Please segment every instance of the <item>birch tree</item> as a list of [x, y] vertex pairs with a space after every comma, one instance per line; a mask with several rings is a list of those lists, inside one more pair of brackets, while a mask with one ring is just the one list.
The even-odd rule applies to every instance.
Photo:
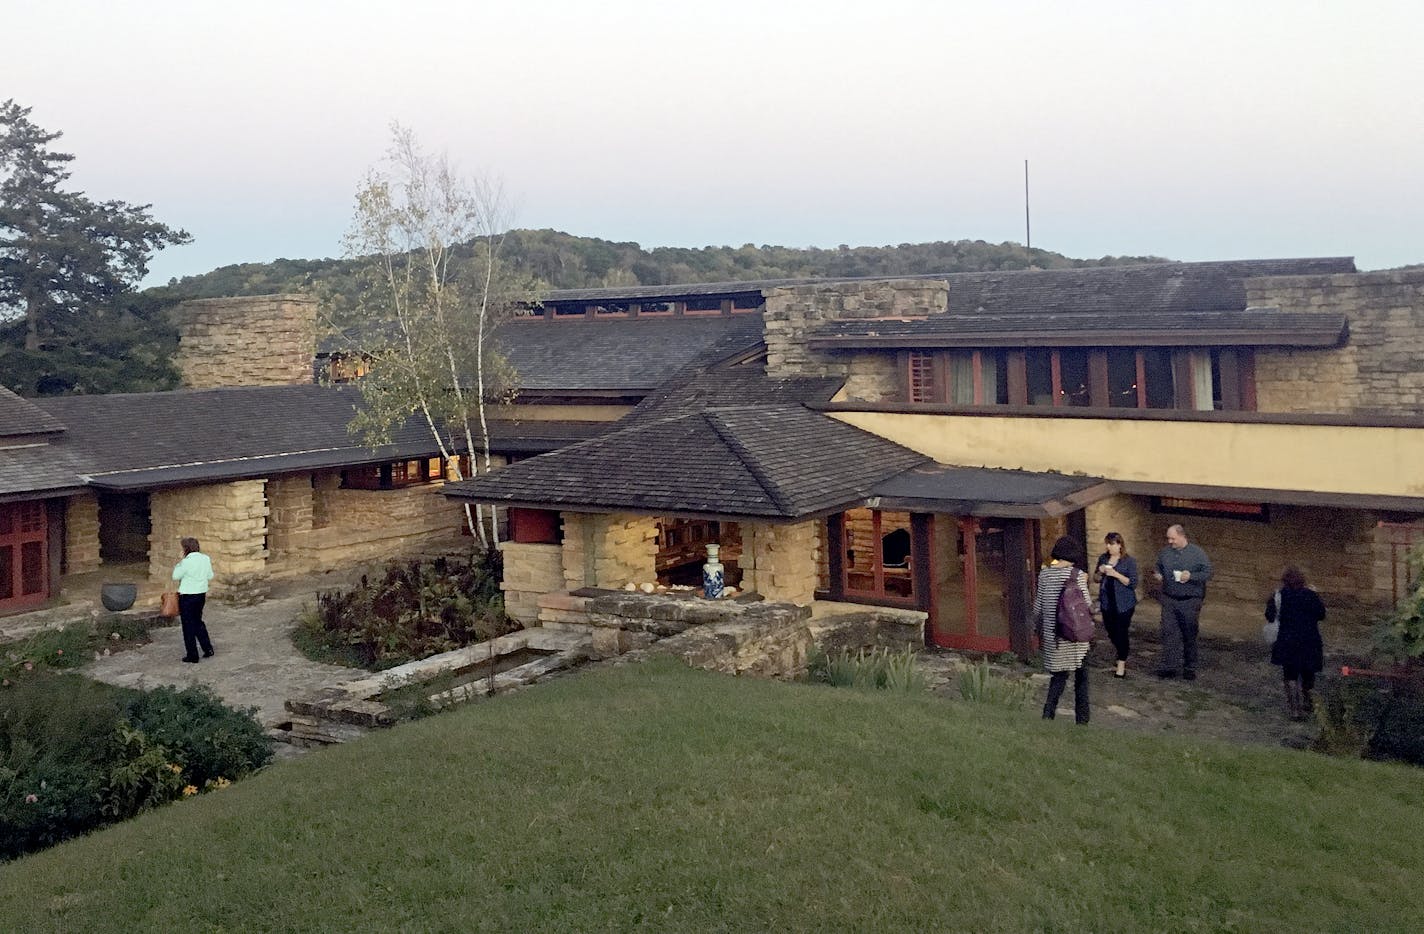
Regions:
[[[348, 354], [364, 360], [367, 373], [358, 381], [365, 405], [352, 422], [351, 431], [373, 446], [389, 442], [393, 430], [413, 417], [425, 424], [457, 480], [466, 478], [458, 454], [468, 452], [472, 475], [491, 469], [490, 407], [509, 393], [513, 376], [491, 342], [495, 327], [533, 294], [534, 283], [507, 266], [500, 257], [509, 221], [501, 185], [487, 178], [462, 175], [446, 156], [426, 152], [409, 129], [396, 124], [385, 160], [365, 176], [357, 193], [354, 217], [343, 242], [345, 256], [357, 261], [359, 287], [355, 297], [328, 300], [329, 321]], [[465, 505], [466, 524], [486, 549], [499, 540], [492, 507]]]

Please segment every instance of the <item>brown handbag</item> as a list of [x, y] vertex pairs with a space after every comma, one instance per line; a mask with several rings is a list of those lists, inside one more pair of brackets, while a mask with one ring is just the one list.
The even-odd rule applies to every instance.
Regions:
[[161, 597], [159, 615], [168, 618], [177, 617], [179, 613], [178, 593], [170, 591], [162, 593]]

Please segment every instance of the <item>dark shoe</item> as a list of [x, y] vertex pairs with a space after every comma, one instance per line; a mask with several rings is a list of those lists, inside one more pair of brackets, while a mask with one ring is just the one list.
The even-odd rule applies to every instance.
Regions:
[[195, 657], [190, 658], [185, 656], [180, 660], [185, 663], [199, 663], [200, 659]]
[[1185, 669], [1182, 673], [1183, 680], [1191, 681], [1196, 680], [1196, 672], [1192, 669]]
[[204, 658], [210, 658], [214, 656], [214, 651], [210, 649], [202, 653]]
[[1156, 676], [1161, 679], [1171, 679], [1177, 677], [1177, 673], [1175, 670], [1167, 669], [1158, 669], [1155, 673]]

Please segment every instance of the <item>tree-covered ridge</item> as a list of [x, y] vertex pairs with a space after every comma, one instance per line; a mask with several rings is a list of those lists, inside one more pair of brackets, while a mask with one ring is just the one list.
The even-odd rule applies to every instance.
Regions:
[[[1106, 257], [1090, 260], [1074, 259], [1052, 251], [1025, 248], [1021, 244], [963, 240], [873, 247], [801, 248], [747, 244], [740, 247], [658, 248], [645, 249], [635, 242], [616, 242], [546, 230], [511, 230], [503, 250], [509, 264], [557, 289], [793, 278], [882, 276], [1037, 268], [1048, 269], [1161, 262], [1159, 257]], [[341, 259], [297, 260], [279, 259], [269, 263], [236, 264], [170, 282], [167, 286], [149, 290], [155, 297], [185, 298], [259, 294], [327, 288], [344, 293], [355, 287], [354, 261]], [[472, 249], [467, 245], [458, 251], [461, 259], [468, 259]]]

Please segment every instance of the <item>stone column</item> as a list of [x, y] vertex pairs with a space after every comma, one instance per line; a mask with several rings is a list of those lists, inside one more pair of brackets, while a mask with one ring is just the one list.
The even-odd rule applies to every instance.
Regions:
[[99, 510], [97, 497], [93, 493], [85, 492], [67, 499], [65, 505], [65, 538], [64, 547], [66, 574], [78, 574], [96, 570], [101, 567], [99, 528]]
[[278, 573], [299, 573], [310, 568], [310, 543], [314, 522], [314, 491], [311, 474], [298, 474], [272, 478], [267, 483], [266, 494], [269, 511], [267, 527], [268, 548], [271, 570]]
[[503, 557], [503, 577], [500, 586], [504, 593], [505, 610], [508, 615], [527, 625], [538, 625], [540, 614], [539, 597], [548, 593], [563, 590], [565, 586], [561, 545], [555, 544], [519, 543], [506, 540], [498, 545]]
[[568, 590], [588, 586], [617, 589], [629, 584], [656, 581], [657, 518], [627, 514], [591, 514], [561, 513], [565, 531], [561, 548], [563, 573]]
[[204, 553], [212, 559], [216, 576], [210, 591], [213, 598], [237, 605], [250, 605], [263, 599], [268, 591], [265, 542], [268, 511], [264, 493], [267, 481], [258, 479], [178, 488], [151, 493], [150, 580], [166, 586], [174, 566], [181, 557], [180, 538], [187, 536], [197, 538]]
[[814, 600], [819, 544], [816, 519], [792, 524], [742, 523], [743, 549], [741, 563], [743, 574], [743, 589], [757, 592], [768, 600], [808, 605]]

